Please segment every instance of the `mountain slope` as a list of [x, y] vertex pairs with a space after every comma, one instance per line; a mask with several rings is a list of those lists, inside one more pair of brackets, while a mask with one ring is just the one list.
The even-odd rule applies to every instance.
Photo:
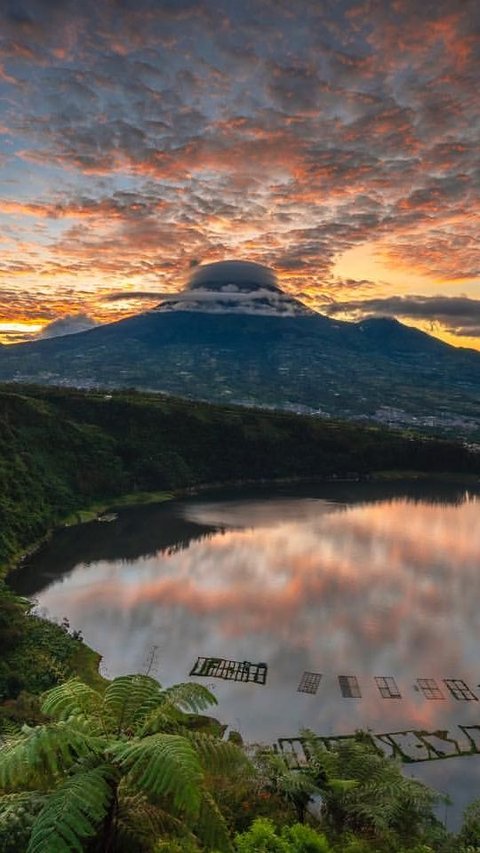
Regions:
[[453, 348], [435, 338], [390, 319], [374, 319], [356, 323], [337, 322], [316, 313], [303, 316], [273, 316], [177, 310], [169, 312], [154, 311], [73, 335], [5, 347], [0, 352], [0, 381], [30, 381], [45, 384], [114, 387], [135, 387], [220, 402], [237, 401], [252, 404], [320, 410], [334, 416], [372, 416], [381, 407], [399, 407], [411, 417], [445, 416], [477, 419], [480, 401], [480, 353]]

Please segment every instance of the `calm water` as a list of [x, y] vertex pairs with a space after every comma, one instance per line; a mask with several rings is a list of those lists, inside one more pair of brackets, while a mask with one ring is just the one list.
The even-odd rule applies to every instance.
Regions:
[[[383, 733], [400, 729], [453, 730], [459, 724], [480, 724], [480, 703], [453, 700], [429, 701], [413, 688], [416, 678], [462, 678], [480, 696], [480, 550], [479, 497], [461, 486], [421, 483], [398, 483], [391, 485], [337, 483], [310, 488], [213, 495], [123, 512], [115, 522], [89, 524], [61, 531], [15, 575], [15, 589], [38, 599], [38, 608], [52, 618], [68, 617], [72, 626], [81, 629], [87, 643], [102, 653], [108, 676], [145, 670], [156, 647], [152, 672], [166, 685], [185, 679], [198, 654], [269, 663], [267, 686], [205, 680], [219, 699], [218, 717], [251, 739], [273, 742], [276, 737], [295, 736], [303, 725], [323, 734], [352, 732], [359, 727]], [[409, 771], [455, 797], [448, 821], [453, 825], [462, 806], [480, 793], [480, 759], [474, 757], [417, 765]], [[403, 698], [382, 700], [372, 676], [395, 676]], [[340, 674], [358, 677], [362, 699], [342, 699], [336, 678]], [[323, 674], [317, 695], [297, 693], [298, 682], [305, 669]]]

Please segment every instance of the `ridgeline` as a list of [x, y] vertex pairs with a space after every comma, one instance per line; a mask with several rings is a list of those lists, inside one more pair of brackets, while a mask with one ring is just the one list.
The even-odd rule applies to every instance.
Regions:
[[459, 443], [388, 430], [384, 428], [256, 409], [229, 408], [126, 390], [112, 393], [12, 385], [0, 387], [0, 568], [10, 566], [21, 553], [74, 512], [93, 505], [114, 505], [123, 495], [193, 488], [205, 484], [222, 484], [290, 478], [316, 478], [338, 476], [367, 476], [381, 471], [471, 474], [480, 472], [480, 456]]

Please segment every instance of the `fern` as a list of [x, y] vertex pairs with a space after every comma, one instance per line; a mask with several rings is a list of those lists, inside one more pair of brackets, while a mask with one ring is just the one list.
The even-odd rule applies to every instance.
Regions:
[[156, 843], [159, 837], [176, 833], [183, 833], [186, 828], [184, 822], [149, 801], [146, 795], [142, 793], [119, 791], [119, 807], [117, 817], [117, 826], [118, 846], [129, 853], [133, 850], [150, 850]]
[[[0, 811], [0, 849], [10, 853], [28, 849], [28, 853], [62, 853], [90, 849], [90, 838], [96, 850], [107, 839], [119, 853], [154, 853], [160, 836], [177, 837], [196, 850], [196, 838], [199, 833], [219, 852], [230, 849], [225, 825], [216, 805], [206, 791], [205, 774], [232, 770], [245, 760], [237, 748], [190, 729], [191, 721], [185, 710], [202, 710], [214, 701], [208, 690], [197, 684], [177, 685], [166, 692], [149, 676], [123, 676], [110, 682], [103, 696], [74, 678], [44, 695], [42, 710], [56, 721], [33, 728], [24, 725], [20, 733], [4, 740], [0, 753]], [[16, 824], [12, 817], [15, 811], [22, 820]]]
[[45, 694], [42, 705], [42, 711], [45, 715], [53, 717], [59, 720], [65, 720], [72, 716], [95, 716], [99, 713], [102, 703], [102, 696], [96, 691], [76, 678], [68, 681], [52, 689]]
[[124, 731], [135, 726], [155, 707], [162, 703], [162, 692], [161, 687], [157, 681], [149, 676], [139, 675], [126, 675], [114, 679], [107, 687], [104, 696], [104, 712], [110, 718], [113, 729], [119, 732]]
[[181, 810], [194, 817], [198, 811], [200, 803], [200, 787], [203, 776], [199, 759], [194, 749], [187, 739], [178, 735], [156, 734], [140, 739], [133, 739], [125, 743], [116, 744], [108, 750], [108, 754], [119, 767], [128, 773], [129, 777], [139, 788], [152, 795], [161, 796], [171, 795], [176, 809]]
[[200, 810], [196, 823], [196, 833], [205, 846], [206, 850], [218, 851], [218, 853], [231, 853], [233, 849], [230, 839], [226, 823], [217, 804], [209, 792], [204, 791], [201, 801]]
[[196, 713], [202, 712], [212, 706], [218, 704], [215, 695], [203, 685], [193, 682], [177, 684], [163, 691], [164, 701], [178, 707], [187, 712]]
[[217, 739], [209, 735], [202, 733], [191, 733], [186, 735], [194, 747], [198, 755], [203, 768], [209, 773], [226, 773], [231, 772], [236, 769], [246, 769], [251, 766], [243, 751], [230, 742]]
[[1, 743], [19, 735], [21, 731], [21, 725], [14, 720], [9, 718], [2, 718], [0, 721], [0, 743]]
[[178, 733], [184, 731], [186, 719], [185, 714], [174, 707], [169, 705], [161, 705], [154, 708], [145, 716], [141, 724], [137, 725], [136, 734], [143, 736], [160, 732]]
[[76, 773], [65, 781], [50, 797], [37, 818], [30, 837], [27, 853], [69, 853], [84, 850], [83, 839], [91, 838], [95, 835], [106, 814], [114, 792], [109, 782], [112, 772], [110, 767], [103, 765], [91, 770]]
[[72, 767], [78, 759], [99, 753], [101, 745], [96, 738], [81, 730], [81, 724], [77, 727], [71, 726], [71, 721], [62, 722], [31, 728], [24, 726], [20, 737], [7, 742], [0, 752], [0, 787], [6, 790], [17, 788], [26, 788], [41, 780], [44, 787], [50, 785], [60, 773]]

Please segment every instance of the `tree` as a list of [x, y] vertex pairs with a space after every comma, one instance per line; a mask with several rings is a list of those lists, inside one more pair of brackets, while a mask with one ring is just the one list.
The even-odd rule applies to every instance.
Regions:
[[49, 691], [44, 698], [41, 710], [51, 721], [36, 727], [24, 726], [20, 735], [8, 739], [0, 749], [0, 826], [8, 838], [11, 830], [28, 838], [27, 853], [70, 853], [74, 851], [153, 851], [161, 838], [167, 835], [183, 837], [190, 848], [198, 838], [207, 850], [230, 851], [231, 847], [227, 827], [208, 785], [209, 774], [235, 767], [247, 760], [238, 748], [190, 725], [190, 713], [197, 714], [216, 702], [212, 694], [198, 683], [181, 684], [165, 689], [149, 676], [131, 675], [113, 679], [102, 694], [75, 678]]

